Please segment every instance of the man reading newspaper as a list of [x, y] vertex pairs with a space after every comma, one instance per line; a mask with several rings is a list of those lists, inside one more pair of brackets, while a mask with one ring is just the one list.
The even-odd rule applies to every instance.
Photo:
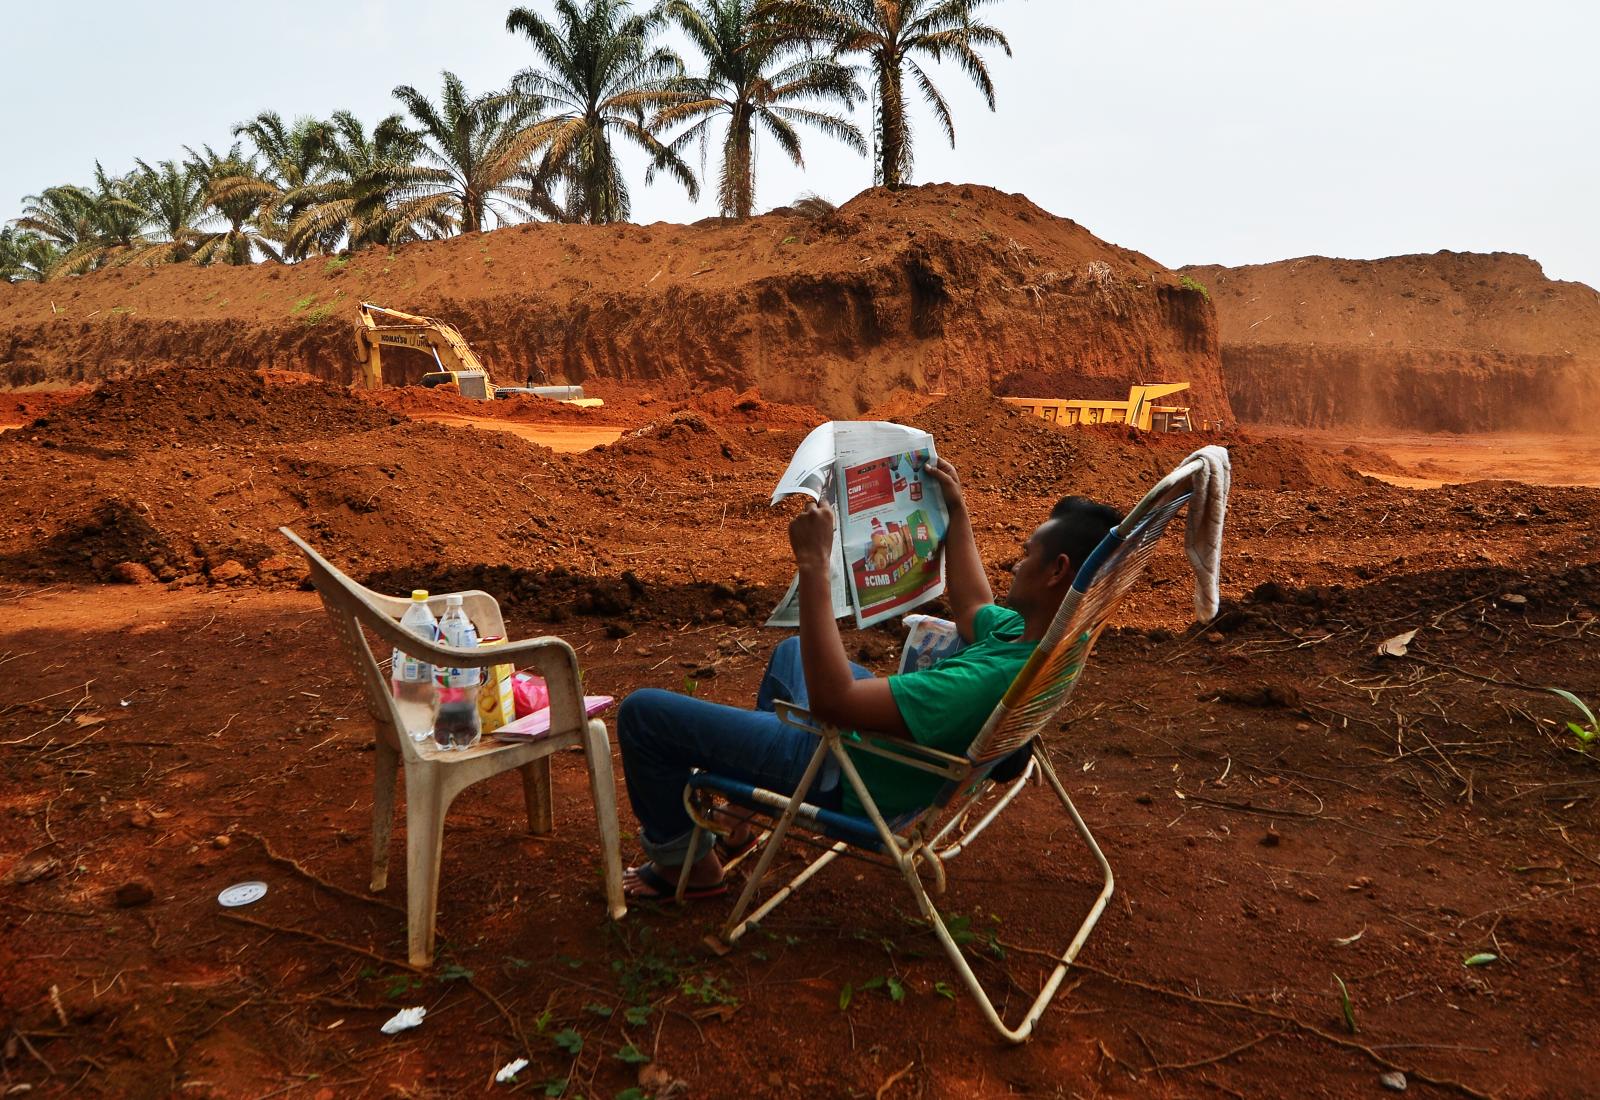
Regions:
[[[838, 627], [830, 580], [836, 516], [826, 498], [811, 503], [790, 523], [789, 534], [798, 572], [799, 633], [775, 647], [752, 711], [656, 689], [636, 690], [620, 706], [617, 730], [628, 792], [649, 861], [628, 871], [624, 889], [634, 901], [672, 897], [680, 874], [688, 874], [687, 898], [706, 898], [725, 893], [723, 859], [746, 851], [755, 839], [747, 827], [720, 841], [705, 835], [702, 851], [688, 852], [693, 826], [682, 801], [691, 769], [703, 768], [784, 794], [793, 793], [818, 745], [814, 735], [781, 723], [772, 708], [779, 699], [807, 707], [818, 719], [842, 727], [905, 737], [948, 753], [964, 753], [1047, 629], [1083, 560], [1121, 518], [1115, 510], [1080, 497], [1064, 497], [1026, 540], [1013, 568], [1007, 607], [996, 604], [976, 545], [957, 471], [940, 458], [926, 467], [942, 488], [950, 520], [945, 546], [948, 598], [966, 647], [931, 668], [884, 678], [848, 661]], [[881, 811], [889, 817], [930, 804], [944, 780], [860, 751], [851, 758]], [[860, 803], [830, 758], [806, 798], [823, 807], [860, 815]]]

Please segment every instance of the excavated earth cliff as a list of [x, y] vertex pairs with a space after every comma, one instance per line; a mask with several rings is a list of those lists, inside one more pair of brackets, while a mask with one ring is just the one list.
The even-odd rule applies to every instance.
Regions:
[[[1196, 419], [1233, 420], [1221, 382], [1216, 316], [1208, 300], [1148, 257], [1111, 245], [1020, 197], [978, 186], [932, 185], [896, 193], [869, 190], [830, 214], [812, 218], [784, 209], [741, 223], [591, 227], [543, 223], [284, 266], [123, 268], [36, 286], [17, 286], [0, 296], [0, 384], [93, 380], [159, 367], [189, 364], [298, 370], [339, 382], [353, 379], [355, 305], [361, 300], [447, 319], [458, 326], [502, 381], [518, 381], [542, 371], [552, 379], [645, 381], [668, 397], [712, 387], [757, 388], [770, 400], [817, 405], [833, 415], [854, 415], [899, 389], [956, 391], [978, 386], [1015, 394], [1086, 396], [1081, 387], [1120, 394], [1131, 381], [1190, 380]], [[414, 381], [432, 362], [401, 351], [385, 357], [386, 378]]]
[[1206, 266], [1186, 268], [1181, 272], [1209, 289], [1221, 325], [1223, 372], [1233, 409], [1245, 421], [1313, 426], [1391, 427], [1462, 432], [1500, 430], [1589, 431], [1600, 412], [1600, 292], [1583, 284], [1549, 280], [1535, 261], [1518, 254], [1441, 253], [1364, 261], [1311, 257], [1237, 268]]

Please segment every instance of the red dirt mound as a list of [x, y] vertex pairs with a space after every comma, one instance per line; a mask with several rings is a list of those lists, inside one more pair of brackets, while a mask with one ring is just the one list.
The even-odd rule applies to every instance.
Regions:
[[942, 453], [958, 466], [963, 477], [1004, 491], [1008, 486], [1031, 493], [1075, 493], [1126, 508], [1192, 450], [1212, 442], [1229, 447], [1236, 485], [1245, 488], [1300, 491], [1350, 488], [1365, 481], [1353, 468], [1325, 451], [1283, 439], [1258, 439], [1242, 433], [1204, 433], [1156, 434], [1114, 425], [1058, 427], [1024, 413], [984, 392], [946, 397], [905, 420], [932, 433]]
[[0, 424], [25, 422], [46, 415], [54, 410], [73, 403], [89, 393], [92, 388], [83, 384], [62, 389], [0, 392]]
[[759, 425], [776, 430], [808, 430], [827, 419], [815, 407], [766, 401], [757, 387], [736, 392], [730, 388], [723, 387], [690, 398], [677, 407], [699, 414], [720, 425]]
[[1364, 425], [1470, 432], [1498, 430], [1589, 430], [1600, 411], [1600, 292], [1583, 284], [1549, 280], [1537, 263], [1522, 255], [1441, 252], [1368, 261], [1310, 257], [1236, 268], [1194, 267], [1183, 271], [1209, 288], [1221, 326], [1223, 371], [1234, 410], [1246, 421], [1314, 426]]
[[[587, 226], [541, 223], [291, 265], [114, 269], [46, 287], [20, 287], [0, 301], [0, 347], [8, 348], [4, 382], [96, 378], [177, 361], [301, 370], [347, 382], [355, 369], [350, 335], [357, 301], [373, 301], [446, 319], [457, 325], [498, 377], [645, 382], [663, 398], [682, 399], [711, 387], [759, 388], [767, 400], [817, 406], [831, 415], [855, 415], [896, 388], [956, 390], [976, 386], [1038, 390], [1062, 370], [1124, 388], [1135, 380], [1190, 380], [1197, 418], [1232, 420], [1221, 384], [1214, 313], [1208, 301], [1149, 258], [1115, 246], [1019, 197], [977, 186], [932, 185], [895, 192], [869, 190], [823, 218], [778, 212], [736, 223]], [[385, 358], [387, 381], [416, 381], [432, 360], [398, 353]]]
[[259, 372], [242, 369], [189, 366], [164, 369], [105, 383], [84, 398], [35, 421], [24, 432], [30, 440], [65, 448], [97, 447], [118, 449], [167, 445], [247, 447], [267, 443], [283, 444], [377, 430], [396, 423], [396, 417], [365, 404], [343, 388], [320, 382], [270, 382]]
[[690, 412], [679, 412], [663, 422], [648, 425], [622, 437], [608, 447], [595, 449], [605, 453], [614, 466], [669, 474], [679, 478], [696, 473], [712, 472], [748, 459], [744, 447], [732, 437], [701, 416]]

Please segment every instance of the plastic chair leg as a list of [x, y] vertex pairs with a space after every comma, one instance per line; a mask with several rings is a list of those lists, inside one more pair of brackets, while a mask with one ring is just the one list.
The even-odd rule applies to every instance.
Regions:
[[413, 966], [423, 967], [431, 964], [435, 943], [435, 927], [444, 822], [449, 800], [431, 769], [413, 767], [407, 771], [407, 880], [408, 958]]
[[593, 719], [585, 725], [584, 736], [585, 755], [601, 848], [604, 882], [609, 916], [615, 920], [620, 920], [628, 912], [623, 888], [623, 871], [620, 850], [620, 837], [611, 754], [610, 740], [603, 722]]
[[376, 745], [372, 831], [372, 859], [370, 889], [374, 892], [385, 890], [387, 883], [389, 847], [392, 830], [397, 774], [401, 763], [399, 752], [379, 740]]
[[553, 800], [553, 784], [549, 757], [545, 756], [520, 767], [522, 779], [530, 833], [537, 835], [551, 833], [554, 829]]

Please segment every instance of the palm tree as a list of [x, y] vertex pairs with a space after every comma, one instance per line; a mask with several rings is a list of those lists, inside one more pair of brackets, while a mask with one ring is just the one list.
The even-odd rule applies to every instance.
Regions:
[[874, 127], [878, 156], [874, 182], [895, 190], [905, 185], [912, 170], [912, 135], [906, 112], [904, 85], [908, 73], [954, 148], [955, 133], [949, 105], [917, 59], [918, 54], [936, 63], [951, 58], [979, 88], [992, 112], [995, 108], [995, 93], [987, 66], [978, 49], [998, 45], [1010, 57], [1010, 45], [1001, 31], [976, 19], [975, 12], [995, 0], [768, 0], [763, 8], [782, 24], [830, 46], [838, 55], [864, 54], [872, 73], [872, 91], [876, 101]]
[[60, 250], [51, 242], [33, 232], [6, 226], [0, 229], [0, 282], [43, 282], [61, 255]]
[[645, 151], [651, 159], [647, 183], [659, 169], [680, 180], [692, 199], [698, 198], [698, 181], [677, 152], [657, 139], [658, 126], [647, 114], [684, 98], [671, 90], [673, 81], [684, 76], [681, 60], [669, 49], [651, 42], [663, 19], [658, 8], [644, 14], [633, 13], [625, 0], [555, 0], [555, 23], [523, 7], [514, 8], [507, 17], [506, 30], [527, 36], [538, 62], [515, 77], [516, 88], [553, 113], [540, 125], [546, 151], [531, 179], [536, 193], [558, 182], [564, 187], [562, 215], [566, 220], [600, 224], [627, 220], [631, 207], [629, 193], [613, 142], [620, 137]]
[[109, 176], [97, 162], [93, 189], [72, 185], [57, 185], [25, 199], [22, 214], [15, 222], [17, 229], [34, 232], [60, 252], [46, 277], [62, 274], [79, 274], [125, 260], [142, 241], [141, 232], [148, 219], [142, 207], [131, 196], [127, 179]]
[[409, 185], [427, 180], [428, 170], [415, 164], [425, 149], [420, 134], [408, 128], [399, 113], [384, 117], [369, 135], [360, 121], [348, 111], [338, 111], [330, 118], [330, 141], [325, 154], [331, 178], [306, 189], [304, 211], [290, 227], [288, 244], [293, 247], [309, 236], [335, 245], [342, 238], [352, 251], [372, 244], [389, 245], [448, 234], [452, 224], [448, 216], [406, 220], [405, 191]]
[[758, 126], [771, 135], [796, 166], [804, 166], [796, 124], [811, 125], [865, 154], [867, 145], [858, 127], [841, 116], [811, 107], [796, 106], [796, 102], [836, 100], [851, 108], [862, 93], [852, 70], [834, 59], [808, 56], [805, 37], [786, 32], [775, 21], [758, 13], [758, 0], [670, 0], [664, 11], [683, 31], [705, 58], [706, 76], [683, 78], [675, 83], [683, 98], [660, 111], [655, 120], [662, 127], [693, 120], [693, 124], [671, 143], [676, 152], [697, 139], [704, 148], [712, 120], [727, 115], [718, 196], [722, 215], [742, 219], [751, 215], [755, 200], [755, 140]]
[[438, 106], [412, 86], [397, 87], [394, 92], [421, 130], [421, 165], [413, 171], [389, 215], [398, 226], [458, 226], [461, 232], [479, 232], [491, 214], [502, 225], [539, 198], [518, 180], [543, 137], [538, 122], [539, 101], [507, 90], [470, 97], [457, 75], [446, 71]]
[[[257, 206], [256, 223], [262, 235], [274, 240], [287, 239], [290, 226], [313, 200], [308, 188], [328, 178], [327, 151], [332, 138], [329, 124], [306, 116], [287, 125], [277, 112], [267, 111], [233, 128], [234, 137], [249, 137], [262, 161], [259, 168], [236, 176], [215, 180], [209, 192], [213, 203], [254, 201]], [[297, 247], [284, 249], [284, 258], [297, 260], [321, 250], [321, 242], [312, 238], [300, 241]]]
[[217, 216], [227, 223], [227, 228], [210, 233], [196, 250], [193, 259], [200, 264], [219, 263], [245, 265], [253, 262], [256, 251], [271, 259], [281, 261], [282, 255], [263, 235], [255, 222], [261, 206], [261, 198], [246, 189], [228, 189], [226, 181], [259, 178], [260, 172], [256, 155], [244, 156], [239, 143], [235, 143], [225, 155], [219, 155], [208, 145], [203, 145], [200, 153], [187, 146], [189, 168], [205, 179], [207, 200]]
[[190, 162], [178, 163], [166, 159], [153, 167], [141, 159], [135, 159], [136, 170], [127, 177], [129, 197], [140, 206], [153, 233], [133, 248], [131, 257], [149, 265], [182, 261], [191, 258], [210, 235], [201, 226], [212, 216], [206, 174]]

